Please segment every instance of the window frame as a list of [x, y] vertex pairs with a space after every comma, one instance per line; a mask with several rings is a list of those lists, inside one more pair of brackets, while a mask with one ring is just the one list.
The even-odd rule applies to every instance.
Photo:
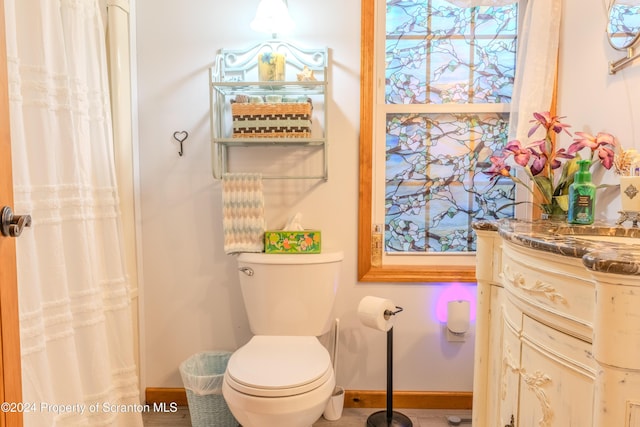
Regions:
[[375, 51], [376, 5], [376, 0], [361, 0], [361, 57], [360, 114], [359, 203], [358, 240], [358, 280], [364, 282], [476, 282], [475, 265], [458, 265], [436, 264], [423, 265], [415, 264], [383, 265], [379, 267], [372, 266], [371, 261], [372, 237], [373, 177], [374, 171], [373, 162], [375, 157], [373, 151], [374, 141], [375, 92], [374, 88], [375, 66], [375, 57], [370, 53]]

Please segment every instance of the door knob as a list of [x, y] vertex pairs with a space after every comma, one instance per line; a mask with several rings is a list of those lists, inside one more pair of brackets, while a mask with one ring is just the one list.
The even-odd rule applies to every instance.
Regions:
[[31, 223], [31, 215], [14, 215], [10, 207], [4, 206], [0, 212], [0, 216], [1, 220], [0, 225], [0, 230], [3, 235], [9, 237], [18, 237], [22, 232], [24, 227], [30, 227]]

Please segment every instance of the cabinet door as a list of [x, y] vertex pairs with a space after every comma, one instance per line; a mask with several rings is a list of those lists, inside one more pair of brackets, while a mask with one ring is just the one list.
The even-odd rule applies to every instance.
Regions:
[[517, 426], [523, 427], [579, 426], [584, 427], [592, 427], [592, 414], [594, 391], [594, 364], [591, 358], [591, 345], [583, 341], [548, 327], [529, 318], [525, 317], [523, 325], [521, 365], [520, 410]]
[[500, 381], [498, 397], [500, 399], [499, 403], [498, 420], [489, 425], [501, 426], [510, 425], [512, 419], [518, 420], [518, 407], [520, 384], [520, 363], [521, 343], [519, 333], [519, 319], [513, 319], [513, 313], [508, 313], [503, 306], [502, 315], [504, 318], [503, 327], [503, 337], [502, 354], [498, 361], [500, 364]]

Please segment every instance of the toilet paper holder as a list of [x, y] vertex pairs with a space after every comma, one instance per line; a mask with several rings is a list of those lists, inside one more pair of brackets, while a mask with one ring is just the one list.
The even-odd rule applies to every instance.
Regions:
[[[413, 427], [411, 420], [405, 415], [399, 412], [393, 410], [393, 326], [389, 321], [392, 317], [403, 311], [402, 307], [397, 306], [389, 301], [381, 300], [383, 304], [388, 304], [389, 308], [385, 308], [382, 312], [384, 320], [390, 324], [384, 325], [377, 325], [371, 322], [371, 318], [360, 319], [366, 325], [378, 329], [386, 331], [387, 339], [387, 379], [386, 402], [386, 409], [372, 413], [367, 419], [366, 427], [386, 427], [390, 426], [401, 427]], [[365, 300], [376, 297], [365, 297], [359, 306], [359, 310]], [[375, 309], [375, 306], [367, 308], [370, 310]], [[395, 309], [390, 308], [395, 306]]]
[[403, 308], [398, 306], [395, 306], [396, 310], [394, 311], [388, 310], [388, 309], [384, 311], [383, 315], [384, 315], [385, 320], [389, 320], [391, 316], [395, 315], [403, 311]]

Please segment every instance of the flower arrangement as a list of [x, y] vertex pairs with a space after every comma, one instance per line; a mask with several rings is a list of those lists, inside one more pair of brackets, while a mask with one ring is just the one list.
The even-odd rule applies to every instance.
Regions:
[[[584, 132], [575, 132], [574, 142], [566, 149], [557, 147], [556, 136], [562, 133], [572, 136], [568, 130], [571, 126], [560, 121], [565, 117], [553, 116], [549, 112], [533, 113], [534, 119], [530, 121], [533, 125], [527, 136], [532, 137], [540, 127], [544, 128], [545, 133], [544, 137], [525, 145], [517, 140], [508, 142], [501, 154], [490, 157], [491, 166], [484, 172], [490, 176], [493, 182], [501, 177], [507, 177], [517, 184], [523, 185], [534, 195], [532, 187], [510, 172], [512, 168], [510, 162], [515, 162], [515, 166], [524, 171], [540, 194], [539, 205], [544, 213], [548, 215], [565, 214], [568, 209], [568, 196], [569, 186], [573, 183], [574, 175], [579, 168], [577, 161], [582, 159], [579, 153], [585, 148], [589, 148], [592, 165], [600, 164], [607, 169], [611, 169], [614, 163], [615, 151], [617, 144], [614, 137], [610, 134], [601, 132], [594, 136]], [[523, 202], [513, 202], [517, 204]]]

